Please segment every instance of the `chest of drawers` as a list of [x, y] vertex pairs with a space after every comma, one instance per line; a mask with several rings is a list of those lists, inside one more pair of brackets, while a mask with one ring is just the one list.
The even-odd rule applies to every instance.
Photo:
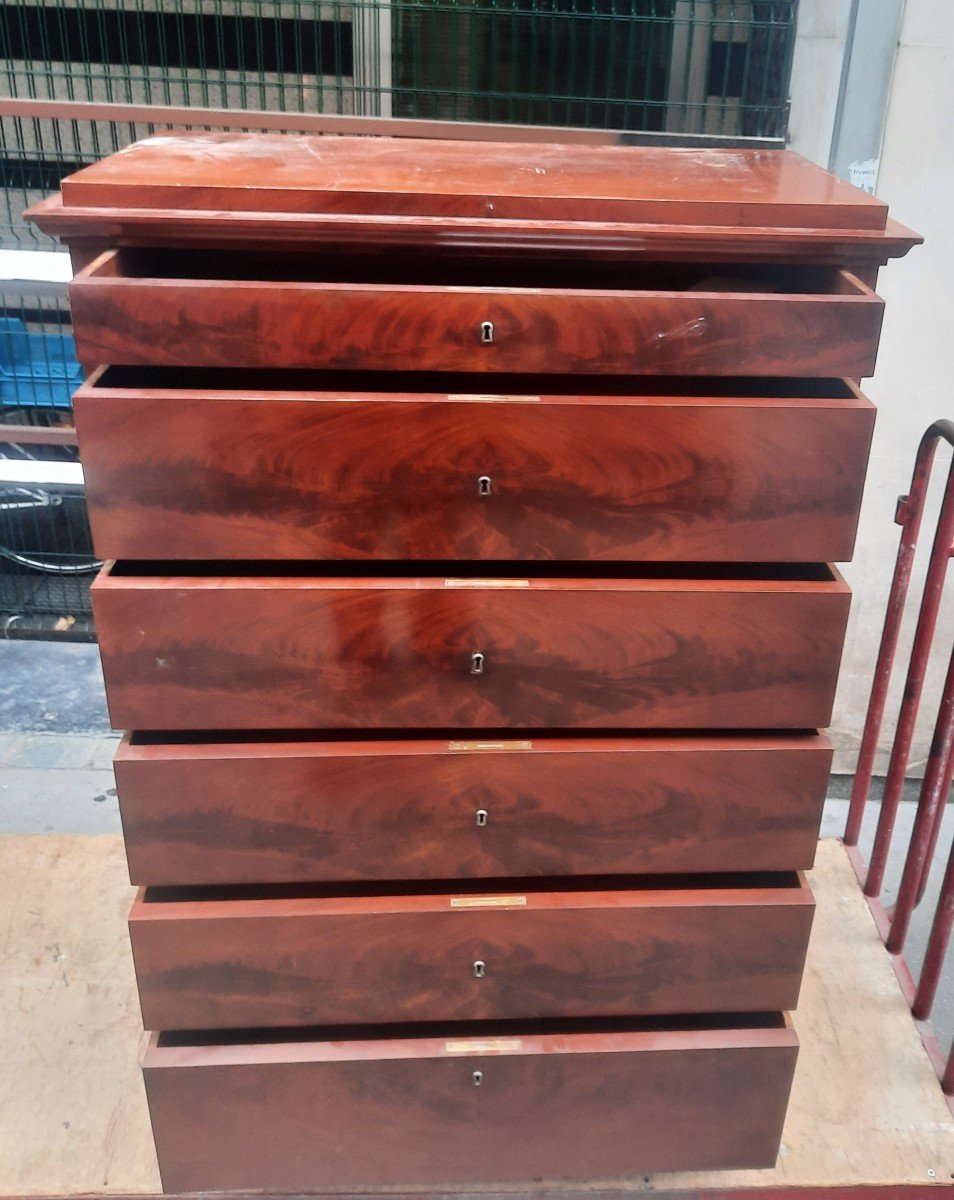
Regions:
[[660, 1170], [769, 1166], [776, 1156], [798, 1046], [792, 1025], [813, 911], [807, 884], [830, 759], [829, 722], [850, 596], [832, 562], [851, 557], [874, 414], [857, 383], [874, 369], [883, 305], [874, 290], [878, 268], [917, 242], [879, 203], [788, 153], [208, 135], [154, 137], [73, 176], [31, 215], [71, 247], [73, 328], [88, 377], [74, 400], [97, 549], [109, 562], [93, 590], [111, 717], [126, 733], [115, 762], [135, 902], [129, 925], [149, 1045], [143, 1064], [163, 1182], [168, 1189], [345, 1190], [391, 1184], [465, 1188], [541, 1177], [579, 1181]]

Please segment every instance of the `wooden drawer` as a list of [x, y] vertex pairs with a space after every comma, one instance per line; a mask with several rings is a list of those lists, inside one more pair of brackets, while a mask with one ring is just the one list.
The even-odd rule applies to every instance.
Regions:
[[152, 885], [255, 884], [334, 881], [441, 879], [702, 872], [795, 870], [812, 866], [832, 752], [825, 737], [799, 734], [784, 737], [552, 738], [514, 741], [214, 740], [169, 741], [126, 736], [114, 760], [131, 880]]
[[213, 895], [196, 889], [142, 889], [131, 911], [130, 932], [145, 1028], [162, 1030], [271, 1027], [421, 1021], [651, 1015], [787, 1009], [796, 1005], [814, 907], [810, 890], [799, 875], [663, 877], [655, 884], [637, 881], [600, 886], [597, 890], [565, 889], [565, 881], [514, 884], [489, 894], [466, 884], [460, 893], [448, 894], [445, 885], [381, 885], [372, 892], [349, 889], [224, 889]]
[[431, 377], [409, 376], [406, 391], [389, 392], [369, 378], [329, 390], [327, 377], [314, 376], [315, 390], [302, 391], [302, 381], [272, 376], [260, 391], [240, 372], [173, 371], [113, 368], [99, 375], [74, 396], [95, 544], [101, 557], [141, 559], [447, 559], [741, 561], [845, 561], [852, 553], [875, 408], [843, 381], [642, 381], [592, 381], [598, 392], [581, 394], [573, 379], [507, 378], [494, 382], [523, 394], [482, 395], [479, 378], [458, 379], [451, 394], [415, 390], [442, 384]]
[[578, 372], [611, 374], [863, 377], [873, 373], [884, 303], [859, 278], [835, 267], [795, 266], [749, 267], [647, 263], [469, 259], [463, 255], [448, 261], [355, 255], [323, 257], [302, 252], [258, 254], [229, 251], [121, 249], [107, 252], [78, 273], [69, 291], [78, 358], [87, 365], [110, 364], [502, 372]]
[[309, 1193], [327, 1188], [461, 1183], [470, 1186], [515, 1180], [603, 1179], [658, 1171], [769, 1167], [775, 1163], [797, 1052], [796, 1036], [781, 1017], [711, 1028], [633, 1024], [625, 1031], [501, 1033], [402, 1038], [386, 1033], [368, 1041], [272, 1041], [204, 1044], [167, 1035], [154, 1037], [144, 1056], [144, 1073], [163, 1186], [173, 1192], [238, 1189]]
[[112, 724], [126, 729], [423, 728], [818, 728], [829, 720], [849, 602], [846, 584], [828, 568], [794, 568], [781, 577], [664, 577], [633, 571], [593, 578], [340, 577], [309, 572], [268, 576], [254, 571], [210, 576], [176, 563], [176, 575], [151, 574], [161, 567], [125, 563], [106, 567], [92, 589]]

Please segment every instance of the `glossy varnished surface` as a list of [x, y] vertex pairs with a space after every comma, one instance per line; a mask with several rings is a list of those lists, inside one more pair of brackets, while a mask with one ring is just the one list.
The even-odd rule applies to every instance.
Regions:
[[772, 262], [808, 262], [846, 265], [867, 276], [890, 259], [903, 256], [924, 239], [891, 219], [883, 230], [788, 229], [783, 236], [773, 227], [730, 227], [601, 222], [417, 216], [393, 219], [383, 215], [224, 212], [220, 210], [182, 210], [67, 207], [58, 195], [39, 202], [24, 214], [44, 232], [68, 242], [76, 270], [112, 246], [212, 247], [277, 251], [296, 245], [312, 249], [365, 251], [369, 246], [394, 250], [448, 254], [477, 247], [502, 257], [517, 255], [549, 259], [556, 244], [564, 254], [609, 261], [637, 258], [645, 261]]
[[114, 762], [132, 882], [159, 885], [403, 879], [449, 879], [694, 872], [790, 870], [811, 867], [831, 758], [828, 739], [811, 735], [753, 738], [616, 738], [418, 741], [277, 741], [153, 743], [124, 739]]
[[[357, 389], [300, 392], [112, 386], [106, 381], [81, 388], [74, 401], [96, 550], [101, 557], [145, 559], [417, 559], [843, 561], [851, 556], [874, 414], [874, 407], [845, 385], [832, 385], [842, 398], [752, 396], [548, 394], [485, 395], [468, 393], [363, 392]], [[241, 386], [242, 374], [232, 372], [232, 389]]]
[[[304, 1191], [432, 1184], [465, 1189], [543, 1177], [581, 1180], [669, 1170], [769, 1166], [777, 1151], [797, 1046], [788, 1021], [770, 1012], [796, 1003], [813, 905], [803, 879], [780, 872], [810, 863], [831, 747], [810, 729], [828, 723], [848, 606], [845, 584], [809, 563], [850, 556], [873, 413], [852, 386], [832, 404], [818, 390], [732, 398], [727, 378], [861, 379], [872, 372], [882, 318], [876, 268], [919, 240], [886, 218], [886, 207], [791, 154], [176, 134], [152, 139], [78, 173], [32, 217], [71, 243], [74, 327], [83, 364], [392, 372], [357, 393], [272, 381], [204, 392], [190, 383], [83, 392], [78, 408], [99, 552], [127, 560], [96, 583], [95, 601], [112, 721], [149, 732], [123, 742], [116, 765], [132, 877], [149, 883], [130, 922], [146, 1024], [171, 1031], [146, 1051], [146, 1085], [166, 1189]], [[504, 381], [533, 372], [574, 377], [559, 395]], [[412, 386], [413, 372], [472, 372], [469, 385]], [[716, 379], [712, 394], [665, 391], [675, 376]]]
[[63, 199], [72, 206], [311, 212], [335, 212], [539, 218], [570, 216], [577, 220], [681, 221], [703, 225], [884, 229], [887, 206], [793, 153], [761, 150], [688, 149], [430, 141], [423, 144], [410, 139], [293, 136], [264, 134], [184, 133], [150, 137], [63, 180]]
[[[818, 728], [828, 723], [849, 602], [848, 589], [840, 579], [663, 579], [639, 577], [506, 579], [423, 577], [132, 575], [107, 570], [92, 588], [111, 717], [117, 727], [148, 729], [401, 728]], [[473, 654], [484, 655], [482, 673], [475, 675]]]
[[557, 880], [546, 883], [553, 891], [525, 891], [512, 885], [491, 894], [397, 894], [293, 898], [162, 900], [162, 891], [145, 890], [131, 909], [130, 932], [145, 1028], [166, 1030], [270, 1027], [423, 1021], [610, 1016], [782, 1010], [796, 1005], [813, 911], [810, 889], [793, 878], [789, 886], [681, 887], [679, 881], [662, 890], [563, 891]]
[[[531, 1178], [603, 1178], [660, 1170], [770, 1166], [774, 1163], [797, 1053], [795, 1033], [788, 1027], [628, 1033], [520, 1035], [489, 1039], [460, 1037], [325, 1043], [304, 1042], [234, 1046], [149, 1046], [143, 1063], [164, 1188], [185, 1191], [232, 1187], [311, 1192], [318, 1188], [430, 1183], [476, 1185]], [[481, 1086], [474, 1087], [473, 1071], [481, 1071]]]
[[[151, 256], [146, 267], [124, 252], [108, 252], [78, 274], [69, 289], [78, 358], [85, 364], [279, 368], [588, 373], [838, 377], [862, 378], [873, 373], [884, 303], [854, 277], [832, 272], [822, 293], [725, 290], [716, 279], [697, 290], [624, 290], [502, 287], [447, 284], [330, 282], [247, 278], [216, 278], [201, 266], [192, 278], [144, 276], [161, 268], [161, 257]], [[484, 342], [481, 329], [488, 321], [493, 327], [493, 342]]]

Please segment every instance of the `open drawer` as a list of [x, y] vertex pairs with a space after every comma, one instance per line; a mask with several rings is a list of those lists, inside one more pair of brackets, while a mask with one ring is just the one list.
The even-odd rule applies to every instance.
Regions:
[[94, 538], [100, 558], [154, 559], [491, 560], [845, 561], [851, 558], [875, 409], [848, 381], [801, 379], [679, 379], [498, 376], [492, 381], [501, 394], [485, 394], [484, 376], [445, 377], [415, 373], [348, 376], [296, 372], [114, 367], [98, 372], [73, 396]]
[[124, 737], [114, 761], [130, 876], [134, 883], [158, 886], [647, 874], [738, 871], [788, 871], [812, 866], [832, 754], [829, 740], [817, 734], [692, 736], [621, 736], [508, 739], [320, 738], [313, 735], [134, 735]]
[[130, 934], [145, 1028], [170, 1030], [496, 1019], [655, 1015], [787, 1009], [796, 1006], [813, 914], [813, 897], [802, 875], [640, 877], [568, 887], [566, 880], [525, 881], [488, 891], [486, 884], [462, 883], [451, 893], [446, 884], [210, 889], [141, 889], [130, 916]]
[[325, 257], [304, 253], [126, 249], [108, 251], [79, 272], [69, 290], [79, 360], [88, 365], [167, 365], [500, 372], [509, 371], [668, 375], [714, 374], [861, 378], [873, 372], [884, 303], [853, 274], [831, 266], [732, 266], [562, 261], [401, 258]]
[[797, 1054], [797, 1038], [786, 1017], [778, 1014], [732, 1020], [611, 1022], [424, 1029], [414, 1037], [396, 1028], [355, 1039], [354, 1032], [304, 1030], [288, 1036], [154, 1036], [143, 1058], [144, 1076], [164, 1189], [175, 1193], [227, 1189], [306, 1193], [329, 1188], [462, 1183], [470, 1187], [506, 1181], [561, 1178], [595, 1180], [659, 1171], [770, 1167], [775, 1162]]
[[112, 721], [119, 728], [155, 730], [246, 729], [556, 729], [560, 728], [813, 729], [829, 722], [849, 603], [849, 590], [837, 572], [825, 566], [704, 569], [603, 568], [598, 576], [545, 575], [449, 578], [435, 572], [411, 577], [375, 569], [343, 576], [306, 564], [185, 564], [125, 562], [106, 566], [91, 589]]

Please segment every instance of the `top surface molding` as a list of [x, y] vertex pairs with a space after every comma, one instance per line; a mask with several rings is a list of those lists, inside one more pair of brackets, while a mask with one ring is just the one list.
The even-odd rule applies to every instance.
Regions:
[[588, 146], [255, 134], [164, 134], [145, 139], [63, 180], [63, 204], [71, 209], [112, 208], [207, 212], [318, 213], [643, 223], [762, 228], [884, 231], [888, 207], [790, 151]]

